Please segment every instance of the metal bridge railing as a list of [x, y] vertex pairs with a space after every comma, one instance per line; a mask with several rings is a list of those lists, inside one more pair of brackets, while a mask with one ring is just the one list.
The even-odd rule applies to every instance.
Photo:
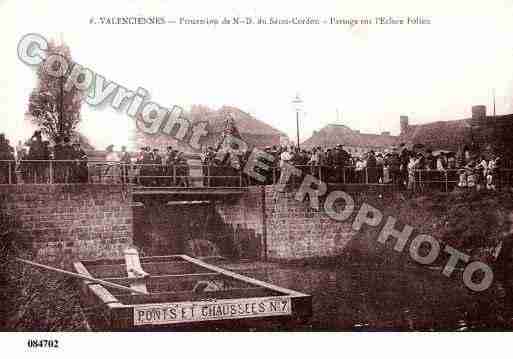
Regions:
[[24, 160], [18, 161], [0, 160], [0, 185], [19, 184], [61, 184], [82, 183], [105, 184], [130, 184], [153, 187], [243, 187], [247, 186], [242, 170], [237, 170], [229, 166], [179, 165], [124, 163], [109, 161], [52, 160]]
[[[306, 175], [311, 175], [325, 183], [334, 184], [342, 184], [346, 186], [362, 186], [362, 185], [385, 188], [391, 190], [409, 190], [416, 191], [437, 190], [445, 192], [451, 191], [454, 187], [459, 185], [461, 172], [465, 169], [452, 169], [440, 170], [418, 169], [409, 171], [398, 168], [382, 167], [382, 166], [358, 168], [354, 166], [327, 166], [295, 165], [294, 167], [300, 170], [301, 175], [291, 175], [287, 182], [293, 186], [298, 186]], [[492, 176], [492, 184], [495, 189], [513, 186], [513, 169], [502, 169], [495, 170]], [[265, 184], [285, 184], [279, 167], [273, 167], [262, 174], [266, 179]], [[486, 178], [484, 174], [476, 173], [476, 186], [486, 187]]]
[[[0, 185], [13, 184], [59, 184], [63, 183], [130, 184], [149, 187], [245, 187], [249, 185], [276, 184], [285, 184], [279, 167], [271, 167], [267, 170], [258, 170], [265, 180], [261, 182], [246, 176], [241, 169], [235, 169], [230, 166], [200, 165], [177, 165], [126, 163], [103, 161], [28, 160], [16, 161], [0, 160]], [[359, 168], [351, 166], [294, 165], [301, 175], [291, 175], [287, 182], [294, 186], [299, 186], [306, 175], [311, 175], [326, 183], [341, 184], [348, 186], [375, 186], [390, 190], [409, 190], [414, 191], [439, 190], [445, 192], [450, 191], [460, 184], [460, 176], [464, 169], [448, 169], [443, 171], [423, 169], [417, 169], [411, 172], [395, 168], [378, 166]], [[495, 190], [513, 186], [513, 169], [500, 168], [494, 171], [493, 182]], [[486, 185], [486, 179], [484, 175], [476, 171], [475, 185]]]

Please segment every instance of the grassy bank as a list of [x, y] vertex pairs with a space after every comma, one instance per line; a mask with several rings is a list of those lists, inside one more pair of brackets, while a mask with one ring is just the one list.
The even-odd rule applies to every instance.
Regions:
[[31, 258], [32, 254], [30, 246], [26, 246], [22, 243], [17, 242], [10, 229], [14, 224], [4, 215], [0, 224], [0, 331], [81, 331], [89, 330], [79, 303], [78, 292], [75, 287], [75, 283], [72, 279], [30, 267], [14, 260], [14, 257]]
[[[425, 234], [433, 236], [443, 244], [447, 244], [469, 255], [472, 260], [480, 260], [490, 263], [495, 262], [503, 241], [511, 234], [513, 219], [513, 193], [505, 193], [465, 191], [455, 191], [451, 193], [430, 193], [423, 196], [407, 196], [391, 199], [387, 197], [366, 202], [382, 210], [383, 216], [382, 224], [377, 228], [366, 226], [356, 235], [350, 249], [359, 253], [367, 252], [371, 255], [384, 251], [390, 252], [396, 240], [390, 240], [386, 246], [377, 242], [378, 235], [388, 216], [392, 216], [397, 219], [396, 229], [401, 230], [405, 224], [414, 228], [411, 238], [418, 234]], [[407, 247], [401, 256], [408, 256]]]

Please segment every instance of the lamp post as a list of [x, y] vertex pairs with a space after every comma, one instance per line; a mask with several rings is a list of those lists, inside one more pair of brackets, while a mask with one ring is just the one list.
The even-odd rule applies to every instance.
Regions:
[[298, 93], [296, 95], [292, 101], [292, 103], [295, 109], [296, 113], [296, 117], [297, 137], [297, 149], [299, 150], [300, 145], [299, 144], [299, 113], [301, 109], [301, 104], [302, 106], [303, 102]]

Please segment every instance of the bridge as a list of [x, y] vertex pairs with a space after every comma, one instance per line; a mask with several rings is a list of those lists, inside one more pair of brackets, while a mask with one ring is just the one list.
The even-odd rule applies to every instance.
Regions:
[[101, 161], [57, 161], [28, 160], [24, 161], [0, 161], [0, 185], [52, 185], [75, 184], [114, 185], [130, 187], [134, 201], [151, 200], [183, 201], [194, 200], [216, 200], [233, 197], [245, 193], [248, 185], [244, 178], [242, 170], [235, 170], [228, 166], [207, 167], [200, 164], [177, 165], [171, 166], [147, 164], [125, 164], [117, 162]]
[[[68, 261], [77, 258], [115, 257], [121, 255], [123, 248], [147, 234], [151, 234], [145, 241], [164, 253], [183, 250], [180, 246], [173, 247], [181, 235], [184, 240], [213, 241], [218, 240], [221, 248], [231, 243], [242, 243], [241, 252], [259, 253], [260, 258], [295, 259], [317, 256], [335, 256], [341, 253], [354, 235], [351, 223], [336, 221], [321, 210], [312, 210], [307, 202], [296, 201], [294, 193], [283, 193], [273, 182], [253, 187], [240, 172], [230, 172], [224, 176], [216, 169], [211, 172], [206, 168], [191, 168], [185, 176], [180, 173], [180, 168], [172, 168], [171, 175], [141, 172], [142, 166], [127, 168], [118, 163], [87, 163], [80, 173], [80, 163], [47, 162], [43, 167], [39, 162], [31, 161], [0, 168], [2, 179], [0, 187], [0, 212], [10, 213], [16, 220], [16, 231], [21, 241], [33, 244], [37, 257], [47, 262]], [[328, 183], [329, 190], [338, 189], [360, 191], [362, 195], [352, 197], [359, 203], [370, 199], [384, 206], [404, 201], [403, 188], [389, 184], [371, 183]], [[432, 172], [419, 174], [418, 179], [426, 182], [416, 182], [420, 191], [431, 189], [449, 190], [457, 185], [449, 173]], [[513, 171], [500, 173], [499, 190], [511, 189]], [[297, 189], [300, 178], [291, 181], [291, 192]], [[188, 177], [186, 185], [180, 180]], [[143, 207], [133, 202], [143, 202]], [[141, 185], [146, 179], [149, 185]], [[173, 181], [172, 185], [167, 185], [167, 181]], [[320, 198], [321, 205], [325, 198]], [[390, 191], [385, 194], [379, 191]]]

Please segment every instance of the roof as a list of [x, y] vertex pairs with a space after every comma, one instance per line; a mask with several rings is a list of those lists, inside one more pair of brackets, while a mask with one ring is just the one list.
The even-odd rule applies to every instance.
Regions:
[[445, 121], [438, 121], [425, 124], [409, 125], [406, 130], [399, 135], [399, 142], [418, 144], [422, 144], [433, 149], [446, 149], [457, 150], [459, 146], [470, 142], [473, 136], [475, 141], [487, 136], [494, 135], [495, 130], [494, 126], [502, 128], [501, 133], [508, 127], [513, 128], [513, 115], [504, 115], [500, 116], [487, 116], [483, 119], [479, 121], [474, 121], [470, 118], [457, 120]]
[[397, 141], [397, 136], [393, 136], [389, 134], [376, 134], [362, 133], [351, 129], [345, 125], [330, 124], [320, 130], [313, 133], [312, 137], [302, 143], [302, 147], [309, 148], [320, 146], [326, 148], [333, 147], [339, 144], [346, 146], [369, 148], [387, 148], [396, 145]]
[[225, 124], [227, 113], [231, 114], [235, 122], [235, 125], [241, 134], [264, 135], [285, 136], [282, 132], [263, 122], [257, 119], [248, 113], [241, 110], [235, 107], [229, 106], [224, 106], [217, 110], [214, 110], [202, 105], [193, 105], [188, 115], [189, 115], [192, 122], [207, 121], [211, 132], [220, 133], [225, 129]]
[[[234, 125], [249, 148], [271, 146], [280, 144], [280, 139], [287, 136], [285, 134], [269, 125], [257, 119], [251, 115], [235, 107], [229, 106], [224, 106], [219, 109], [215, 110], [203, 105], [193, 105], [189, 111], [184, 111], [183, 116], [194, 124], [205, 120], [208, 124], [207, 129], [208, 135], [200, 137], [200, 144], [202, 147], [207, 146], [214, 146], [222, 135], [226, 125], [227, 115], [230, 114], [234, 121]], [[186, 137], [180, 141], [166, 134], [160, 133], [152, 135], [143, 132], [136, 127], [133, 138], [134, 148], [138, 148], [142, 145], [147, 145], [158, 148], [164, 148], [170, 145], [187, 153], [198, 152], [198, 148], [193, 148], [187, 145], [190, 137]]]

